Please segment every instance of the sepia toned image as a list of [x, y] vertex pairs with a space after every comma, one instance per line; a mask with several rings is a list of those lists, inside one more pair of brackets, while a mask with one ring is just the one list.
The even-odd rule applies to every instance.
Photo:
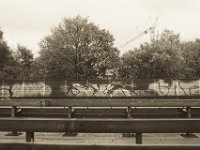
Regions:
[[200, 27], [200, 0], [194, 0], [16, 0], [0, 0], [0, 150], [200, 150], [200, 144]]

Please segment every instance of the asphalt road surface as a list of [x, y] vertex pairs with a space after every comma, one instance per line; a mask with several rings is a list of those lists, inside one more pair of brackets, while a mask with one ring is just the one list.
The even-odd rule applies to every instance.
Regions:
[[[47, 143], [56, 144], [125, 144], [123, 145], [130, 144], [135, 144], [135, 137], [122, 137], [122, 134], [118, 133], [111, 134], [109, 133], [100, 133], [102, 134], [96, 133], [81, 133], [74, 137], [72, 136], [64, 136], [63, 138], [63, 133], [35, 133], [35, 143], [44, 143], [49, 144]], [[200, 133], [196, 133], [195, 135], [199, 137], [188, 138], [185, 138], [179, 134], [167, 134], [169, 133], [163, 134], [164, 133], [160, 134], [143, 134], [143, 144], [200, 144]], [[11, 142], [20, 143], [24, 143], [25, 141], [25, 134], [23, 134], [19, 136], [6, 136], [4, 135], [8, 132], [0, 132], [0, 142], [4, 142], [13, 143]]]

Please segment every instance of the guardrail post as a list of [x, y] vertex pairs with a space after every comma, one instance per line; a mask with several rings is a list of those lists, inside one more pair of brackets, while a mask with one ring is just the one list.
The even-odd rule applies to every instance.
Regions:
[[[63, 136], [77, 136], [79, 134], [77, 132], [69, 131], [67, 132], [65, 132]], [[67, 116], [68, 118], [72, 118], [72, 112], [73, 114], [72, 107], [68, 107], [68, 111]]]
[[[134, 133], [122, 133], [122, 137], [135, 137]], [[131, 118], [131, 107], [128, 107], [127, 110], [127, 117], [128, 119]]]
[[11, 117], [16, 117], [17, 107], [16, 106], [12, 106], [11, 111]]
[[136, 133], [136, 144], [142, 144], [142, 133]]
[[[18, 110], [17, 106], [12, 106], [11, 111], [11, 117], [13, 118], [17, 116], [17, 110]], [[5, 136], [18, 136], [22, 134], [22, 133], [17, 131], [13, 131], [11, 132], [6, 134]]]
[[[186, 112], [185, 117], [187, 118], [191, 118], [192, 117], [191, 108], [192, 107], [188, 106], [186, 108]], [[197, 136], [192, 133], [186, 132], [188, 133], [183, 133], [182, 136], [186, 138], [197, 138]]]
[[[186, 117], [189, 118], [193, 117], [192, 116], [191, 111], [191, 107], [187, 107], [186, 110], [187, 114], [186, 112]], [[192, 137], [194, 135], [191, 133], [186, 133], [185, 136], [188, 137]]]
[[68, 118], [72, 118], [72, 107], [68, 107]]
[[[191, 107], [186, 107], [186, 116], [187, 118], [191, 118], [192, 117], [191, 112]], [[185, 133], [185, 136], [188, 137], [193, 133]]]
[[127, 112], [127, 118], [131, 118], [131, 107], [128, 107]]
[[34, 142], [34, 132], [26, 132], [26, 142]]
[[192, 116], [191, 111], [191, 107], [188, 107], [186, 108], [187, 112], [187, 118], [191, 118]]

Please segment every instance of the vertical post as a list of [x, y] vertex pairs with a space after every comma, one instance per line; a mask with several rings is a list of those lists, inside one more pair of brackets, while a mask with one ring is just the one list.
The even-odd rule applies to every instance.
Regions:
[[138, 132], [136, 134], [136, 144], [142, 144], [142, 133]]
[[127, 112], [127, 118], [131, 118], [131, 107], [128, 107]]
[[[13, 118], [17, 116], [17, 110], [18, 110], [17, 106], [12, 106], [11, 111], [11, 117]], [[5, 136], [18, 136], [22, 134], [23, 133], [21, 133], [17, 131], [11, 131], [11, 132], [6, 134]]]
[[26, 142], [34, 142], [34, 132], [26, 132]]
[[187, 118], [191, 118], [192, 117], [191, 112], [191, 107], [189, 105], [186, 109], [187, 111]]
[[11, 117], [16, 117], [17, 107], [16, 106], [12, 106], [11, 111]]
[[[186, 107], [186, 116], [187, 118], [191, 118], [192, 117], [191, 112], [191, 107], [187, 106], [189, 107]], [[191, 133], [186, 133], [186, 137], [189, 137]]]
[[[67, 132], [66, 132], [62, 135], [65, 136], [77, 136], [79, 134], [77, 132], [69, 131]], [[68, 108], [67, 118], [70, 118], [68, 119], [72, 118], [72, 107], [71, 106], [69, 107]]]
[[[122, 137], [134, 137], [134, 133], [122, 133]], [[127, 119], [130, 119], [131, 117], [131, 107], [128, 107], [127, 110]]]
[[[17, 107], [16, 106], [12, 106], [12, 108], [11, 108], [11, 116], [12, 118], [16, 117], [17, 114], [16, 113], [17, 112]], [[18, 132], [17, 131], [13, 131], [10, 133], [10, 135], [13, 135], [14, 136], [14, 135], [18, 135]], [[8, 134], [9, 134], [9, 133]]]
[[[185, 116], [187, 118], [191, 118], [192, 117], [191, 108], [192, 107], [188, 106], [186, 107]], [[186, 132], [188, 133], [183, 133], [180, 135], [186, 138], [197, 138], [197, 136], [192, 133]]]
[[72, 107], [68, 107], [68, 118], [72, 118]]

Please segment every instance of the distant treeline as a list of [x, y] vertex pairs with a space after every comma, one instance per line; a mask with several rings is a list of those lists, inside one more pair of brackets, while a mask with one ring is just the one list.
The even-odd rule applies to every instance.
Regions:
[[92, 79], [100, 79], [135, 78], [162, 79], [162, 78], [179, 79], [200, 79], [200, 42], [199, 38], [194, 41], [181, 41], [179, 34], [172, 32], [174, 31], [167, 30], [163, 31], [156, 39], [152, 39], [149, 43], [144, 43], [138, 48], [134, 48], [124, 54], [120, 57], [120, 49], [114, 47], [114, 37], [110, 32], [104, 29], [100, 29], [98, 26], [84, 18], [77, 16], [73, 18], [66, 18], [58, 25], [51, 30], [49, 35], [43, 38], [40, 43], [40, 51], [39, 56], [35, 58], [31, 50], [24, 46], [18, 45], [16, 49], [11, 49], [7, 44], [3, 37], [4, 32], [0, 30], [0, 80], [69, 80]]

